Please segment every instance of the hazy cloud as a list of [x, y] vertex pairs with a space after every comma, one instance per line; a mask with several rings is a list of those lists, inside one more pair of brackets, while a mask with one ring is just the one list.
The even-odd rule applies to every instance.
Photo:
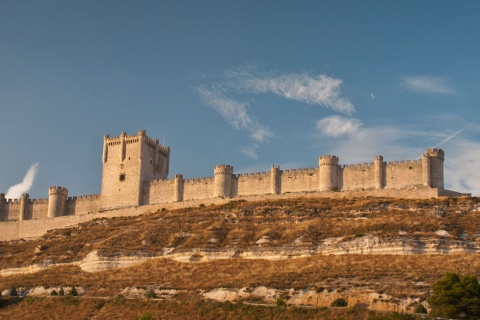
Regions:
[[244, 147], [241, 150], [242, 153], [251, 158], [255, 160], [259, 159], [258, 158], [258, 154], [257, 153], [259, 146], [256, 144], [252, 144], [252, 145]]
[[424, 93], [447, 94], [454, 94], [455, 92], [450, 82], [450, 79], [442, 77], [420, 76], [405, 76], [401, 78], [401, 86], [413, 91], [418, 92]]
[[480, 142], [464, 139], [455, 139], [455, 143], [450, 143], [446, 152], [446, 157], [444, 166], [446, 187], [451, 190], [471, 193], [476, 196], [480, 196], [480, 170], [477, 169], [480, 167]]
[[359, 119], [351, 118], [347, 118], [340, 116], [331, 116], [318, 120], [316, 125], [317, 129], [321, 131], [324, 135], [335, 138], [343, 135], [356, 133], [362, 125], [361, 121]]
[[5, 196], [5, 198], [10, 199], [17, 199], [21, 197], [23, 193], [25, 193], [29, 191], [33, 184], [38, 168], [38, 163], [34, 163], [28, 170], [21, 183], [15, 185], [10, 187], [7, 192]]

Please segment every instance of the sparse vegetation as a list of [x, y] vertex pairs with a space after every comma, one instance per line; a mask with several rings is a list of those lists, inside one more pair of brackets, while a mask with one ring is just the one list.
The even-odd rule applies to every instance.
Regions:
[[335, 299], [331, 304], [331, 307], [345, 307], [349, 304], [348, 303], [345, 299], [341, 298], [339, 298]]
[[[479, 201], [475, 198], [412, 200], [368, 198], [357, 199], [293, 198], [250, 202], [242, 200], [232, 201], [220, 206], [202, 206], [173, 210], [162, 210], [139, 217], [102, 218], [73, 227], [48, 232], [44, 237], [30, 241], [18, 240], [0, 243], [0, 269], [27, 266], [48, 261], [58, 263], [79, 261], [95, 249], [102, 256], [154, 256], [168, 247], [179, 253], [196, 249], [206, 251], [226, 248], [240, 252], [247, 249], [256, 254], [282, 247], [292, 251], [292, 259], [282, 260], [236, 259], [209, 261], [198, 254], [201, 263], [184, 263], [167, 259], [152, 259], [134, 267], [95, 273], [83, 272], [78, 265], [57, 266], [36, 273], [1, 277], [0, 289], [56, 286], [61, 297], [70, 286], [69, 294], [63, 298], [46, 297], [28, 302], [40, 308], [49, 301], [61, 312], [67, 308], [84, 308], [93, 314], [100, 312], [103, 316], [118, 317], [117, 310], [123, 310], [130, 320], [148, 313], [156, 319], [162, 307], [182, 309], [198, 312], [203, 308], [205, 317], [228, 319], [229, 315], [246, 312], [252, 318], [287, 318], [300, 315], [314, 319], [412, 319], [398, 315], [371, 314], [360, 306], [335, 310], [317, 308], [312, 311], [299, 308], [256, 308], [245, 304], [261, 302], [261, 297], [249, 297], [244, 304], [217, 304], [196, 299], [184, 299], [179, 306], [173, 301], [156, 304], [145, 298], [143, 307], [119, 294], [126, 287], [188, 290], [192, 291], [216, 288], [256, 288], [260, 286], [286, 289], [337, 292], [343, 294], [352, 288], [368, 290], [398, 298], [418, 297], [423, 301], [428, 298], [431, 285], [445, 273], [447, 267], [454, 273], [479, 275], [480, 265], [478, 254], [432, 255], [413, 256], [387, 255], [321, 255], [297, 257], [294, 250], [308, 250], [322, 243], [325, 239], [338, 238], [344, 241], [364, 241], [362, 237], [374, 236], [383, 241], [398, 239], [418, 243], [423, 239], [448, 239], [434, 233], [439, 230], [448, 231], [450, 239], [458, 242], [477, 241], [480, 224], [480, 215], [476, 209]], [[114, 298], [91, 302], [70, 293], [81, 289], [81, 297], [105, 296]], [[151, 299], [156, 297], [155, 290], [149, 289], [144, 296]], [[19, 297], [12, 305], [26, 307]], [[286, 303], [287, 298], [283, 297], [275, 301], [275, 305]], [[0, 318], [8, 318], [5, 307], [0, 314]], [[89, 318], [79, 311], [77, 318]], [[267, 241], [256, 243], [261, 238]]]

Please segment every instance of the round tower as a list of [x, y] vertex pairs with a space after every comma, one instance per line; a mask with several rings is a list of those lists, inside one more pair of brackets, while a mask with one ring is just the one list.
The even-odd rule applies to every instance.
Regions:
[[328, 155], [326, 156], [321, 156], [319, 160], [319, 171], [320, 191], [336, 191], [339, 189], [338, 180], [338, 168], [339, 158], [336, 156]]
[[381, 156], [375, 156], [374, 163], [374, 169], [375, 189], [383, 189], [385, 185], [384, 183], [385, 179], [385, 175], [383, 157]]
[[218, 165], [214, 167], [214, 197], [231, 197], [232, 195], [233, 168], [231, 165], [225, 165], [221, 164], [223, 165]]
[[54, 217], [61, 216], [65, 214], [66, 202], [68, 195], [68, 189], [66, 188], [53, 186], [49, 188], [48, 209], [48, 217]]
[[28, 205], [29, 201], [29, 194], [27, 193], [23, 193], [20, 199], [19, 218], [19, 220], [25, 220], [27, 216]]
[[183, 175], [181, 174], [177, 174], [175, 175], [174, 184], [174, 201], [183, 201], [184, 185]]
[[422, 160], [422, 182], [423, 186], [428, 187], [430, 187], [431, 183], [431, 177], [430, 162], [430, 158], [427, 152], [422, 155], [421, 162]]
[[430, 179], [431, 177], [430, 186], [433, 188], [444, 188], [444, 150], [440, 149], [432, 148], [434, 149], [427, 149], [426, 154], [430, 160]]

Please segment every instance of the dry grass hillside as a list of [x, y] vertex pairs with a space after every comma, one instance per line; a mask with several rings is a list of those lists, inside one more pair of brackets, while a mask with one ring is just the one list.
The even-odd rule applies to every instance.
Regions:
[[[51, 231], [39, 239], [0, 242], [0, 270], [43, 265], [51, 266], [39, 271], [0, 276], [0, 290], [5, 292], [14, 287], [25, 293], [42, 286], [47, 293], [55, 288], [75, 286], [79, 288], [80, 298], [71, 299], [29, 296], [18, 301], [12, 298], [0, 311], [0, 317], [33, 308], [51, 308], [59, 310], [58, 317], [48, 313], [35, 319], [64, 318], [65, 314], [79, 312], [76, 318], [118, 318], [110, 315], [123, 309], [121, 318], [130, 319], [151, 313], [153, 319], [188, 318], [192, 319], [213, 318], [237, 319], [249, 314], [243, 319], [262, 318], [373, 319], [377, 316], [360, 303], [355, 303], [355, 295], [376, 294], [374, 301], [380, 309], [391, 310], [408, 300], [410, 304], [406, 310], [425, 300], [433, 283], [447, 271], [480, 276], [480, 260], [475, 248], [480, 248], [480, 198], [456, 198], [413, 200], [370, 198], [347, 199], [301, 198], [252, 202], [234, 201], [220, 206], [206, 205], [176, 210], [161, 210], [143, 216], [106, 219], [99, 219], [70, 228]], [[418, 247], [417, 254], [346, 254], [318, 254], [318, 249], [333, 240], [336, 249], [359, 240], [387, 244], [408, 243]], [[86, 272], [78, 264], [94, 251], [104, 259], [152, 258], [127, 268], [112, 268], [97, 272]], [[235, 298], [235, 304], [216, 303], [206, 299], [207, 293], [220, 288], [250, 292], [264, 287], [277, 290], [275, 297], [252, 294]], [[247, 304], [254, 302], [271, 303], [279, 297], [290, 305], [299, 294], [324, 294], [316, 303], [302, 300], [295, 308], [269, 308]], [[319, 307], [329, 305], [326, 296], [333, 294], [349, 298], [349, 309], [336, 310]], [[234, 252], [231, 258], [208, 261], [201, 258], [208, 252], [217, 252]], [[263, 252], [283, 251], [283, 258], [262, 257]], [[437, 254], [420, 254], [433, 243], [438, 247]], [[188, 262], [168, 257], [193, 252]], [[149, 290], [164, 300], [144, 300]], [[449, 250], [459, 246], [472, 249], [454, 253]], [[318, 308], [299, 308], [298, 305], [312, 305]], [[252, 253], [254, 257], [245, 257], [244, 252]], [[199, 315], [202, 311], [209, 313], [203, 317]], [[29, 319], [27, 315], [18, 318]]]

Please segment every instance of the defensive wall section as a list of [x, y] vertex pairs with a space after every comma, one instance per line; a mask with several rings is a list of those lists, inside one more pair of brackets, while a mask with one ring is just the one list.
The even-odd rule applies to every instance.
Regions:
[[212, 203], [219, 199], [273, 196], [281, 196], [298, 193], [318, 193], [326, 197], [349, 196], [365, 196], [430, 198], [444, 195], [451, 196], [463, 195], [452, 191], [444, 190], [444, 178], [443, 173], [444, 151], [440, 149], [427, 149], [419, 160], [384, 162], [382, 156], [375, 156], [372, 163], [340, 165], [339, 158], [333, 155], [321, 156], [318, 161], [318, 167], [286, 170], [273, 166], [266, 172], [235, 174], [232, 165], [215, 165], [212, 177], [189, 179], [184, 179], [182, 174], [176, 174], [173, 179], [168, 179], [170, 149], [160, 145], [158, 140], [146, 136], [146, 131], [140, 130], [137, 135], [127, 135], [123, 132], [119, 137], [111, 138], [105, 135], [102, 157], [103, 168], [101, 194], [76, 197], [69, 197], [67, 188], [61, 187], [49, 187], [47, 199], [30, 199], [28, 194], [23, 194], [20, 199], [6, 199], [4, 194], [0, 194], [0, 236], [0, 240], [17, 238], [68, 225], [76, 221], [83, 221], [94, 218], [98, 213], [106, 213], [117, 214], [126, 208], [135, 209], [139, 207], [175, 205], [186, 206], [196, 202], [208, 199]]

